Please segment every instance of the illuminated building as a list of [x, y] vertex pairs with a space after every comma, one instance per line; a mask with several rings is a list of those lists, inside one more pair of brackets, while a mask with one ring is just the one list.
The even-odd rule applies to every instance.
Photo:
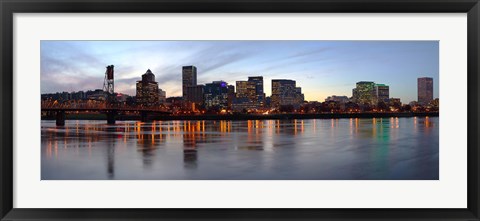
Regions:
[[187, 91], [186, 95], [186, 99], [189, 103], [190, 102], [194, 103], [198, 105], [202, 105], [204, 101], [204, 85], [196, 85], [194, 86], [187, 86], [186, 91]]
[[390, 98], [389, 101], [390, 104], [400, 104], [401, 106], [401, 99], [399, 98]]
[[232, 104], [232, 109], [236, 111], [251, 110], [258, 109], [264, 106], [265, 98], [265, 94], [263, 90], [263, 76], [255, 76], [253, 77], [249, 77], [247, 81], [236, 81], [236, 96]]
[[400, 98], [390, 98], [388, 102], [388, 105], [393, 108], [398, 110], [399, 109], [403, 106], [402, 105]]
[[136, 86], [136, 102], [139, 104], [147, 106], [156, 105], [160, 103], [160, 91], [158, 87], [158, 83], [155, 80], [155, 76], [151, 71], [149, 68], [146, 73], [142, 75], [142, 79], [141, 81], [137, 81]]
[[249, 99], [244, 97], [234, 98], [232, 105], [232, 110], [235, 112], [246, 112], [258, 109], [258, 105], [250, 101], [252, 100]]
[[375, 82], [361, 81], [356, 83], [356, 88], [353, 89], [352, 94], [353, 100], [355, 103], [362, 104], [376, 104]]
[[421, 105], [426, 105], [430, 103], [433, 99], [433, 78], [428, 77], [424, 77], [422, 78], [418, 78], [417, 80], [418, 86], [417, 90], [418, 96], [418, 103]]
[[164, 91], [161, 89], [159, 89], [159, 103], [162, 104], [166, 103], [166, 91]]
[[304, 94], [302, 94], [302, 90], [301, 87], [296, 87], [295, 90], [295, 101], [296, 105], [300, 105], [303, 104], [304, 100]]
[[296, 83], [294, 80], [280, 79], [272, 79], [272, 90], [271, 103], [272, 107], [278, 107], [284, 105], [290, 105], [297, 106], [303, 104], [303, 94], [301, 94], [301, 87], [296, 87]]
[[349, 98], [346, 96], [339, 96], [334, 95], [327, 97], [325, 100], [326, 102], [331, 101], [337, 102], [343, 104], [349, 102]]
[[233, 108], [232, 107], [233, 100], [234, 100], [236, 95], [235, 92], [235, 86], [231, 85], [228, 85], [227, 88], [227, 97], [228, 97], [227, 101], [229, 109]]
[[205, 85], [204, 90], [204, 103], [206, 108], [209, 109], [227, 109], [228, 107], [228, 85], [226, 82], [222, 81], [214, 81], [211, 83], [209, 83]]
[[183, 66], [182, 69], [182, 96], [184, 100], [186, 100], [187, 94], [187, 87], [190, 86], [196, 86], [197, 84], [197, 69], [196, 67], [192, 65], [193, 66]]
[[377, 101], [378, 102], [382, 101], [383, 102], [388, 102], [389, 98], [389, 86], [384, 84], [375, 84], [375, 94]]
[[435, 99], [430, 102], [430, 103], [432, 106], [433, 107], [437, 107], [438, 109], [439, 105], [439, 98], [435, 98]]
[[108, 94], [103, 90], [101, 89], [97, 89], [91, 93], [88, 93], [87, 99], [91, 100], [102, 101], [106, 101], [107, 99]]
[[119, 93], [115, 93], [116, 95], [116, 101], [120, 103], [123, 103], [127, 101], [125, 100], [127, 100], [129, 96], [125, 94]]
[[255, 92], [254, 93], [254, 102], [260, 105], [262, 107], [265, 101], [265, 96], [263, 82], [263, 77], [261, 76], [254, 76], [252, 77], [248, 77], [248, 82], [253, 82]]
[[253, 82], [243, 81], [236, 81], [236, 97], [239, 98], [248, 98], [252, 97], [249, 95], [252, 93], [254, 93], [254, 87]]

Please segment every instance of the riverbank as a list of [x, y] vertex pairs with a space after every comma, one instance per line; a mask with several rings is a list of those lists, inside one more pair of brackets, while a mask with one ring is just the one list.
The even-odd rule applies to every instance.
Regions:
[[[271, 119], [275, 120], [296, 119], [325, 119], [348, 118], [379, 118], [402, 117], [423, 117], [427, 116], [432, 117], [439, 117], [439, 112], [427, 112], [415, 113], [411, 112], [397, 113], [384, 113], [329, 113], [307, 114], [272, 114], [264, 115], [242, 114], [207, 115], [191, 115], [181, 116], [159, 115], [154, 115], [148, 116], [148, 120], [266, 120]], [[66, 119], [69, 120], [105, 120], [108, 118], [103, 114], [67, 114]], [[141, 120], [141, 116], [131, 115], [119, 115], [115, 118], [120, 121], [133, 120]], [[55, 117], [42, 116], [41, 120], [55, 120]]]

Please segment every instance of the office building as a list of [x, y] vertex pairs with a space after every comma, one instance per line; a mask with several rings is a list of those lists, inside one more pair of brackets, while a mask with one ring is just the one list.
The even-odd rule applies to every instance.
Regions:
[[255, 85], [254, 86], [254, 102], [260, 105], [262, 107], [265, 101], [265, 95], [264, 90], [263, 77], [261, 76], [254, 76], [252, 77], [248, 77], [248, 82], [252, 82], [251, 84]]
[[193, 86], [188, 86], [186, 89], [187, 93], [186, 96], [186, 100], [189, 102], [194, 103], [198, 105], [202, 105], [204, 101], [204, 85], [197, 85]]
[[375, 95], [377, 102], [388, 102], [389, 98], [389, 86], [384, 84], [375, 84]]
[[232, 85], [228, 85], [227, 88], [227, 98], [228, 108], [230, 109], [232, 108], [233, 100], [234, 100], [236, 95], [235, 90], [235, 86]]
[[239, 98], [246, 98], [250, 99], [254, 97], [255, 89], [255, 87], [254, 82], [244, 81], [236, 81], [236, 97]]
[[165, 104], [166, 102], [166, 91], [163, 90], [159, 88], [159, 103], [161, 104]]
[[151, 71], [149, 68], [146, 73], [142, 75], [142, 79], [141, 81], [137, 81], [136, 86], [136, 101], [137, 103], [142, 105], [149, 106], [156, 105], [160, 103], [160, 97], [161, 93], [159, 87], [158, 89], [158, 84], [155, 80], [155, 76]]
[[272, 107], [277, 107], [285, 105], [290, 105], [297, 106], [303, 104], [303, 94], [301, 94], [301, 87], [296, 87], [296, 83], [294, 80], [282, 79], [272, 79], [272, 90], [271, 103]]
[[418, 103], [421, 105], [426, 105], [430, 103], [433, 99], [433, 78], [427, 77], [417, 78], [417, 85]]
[[233, 109], [237, 111], [240, 110], [256, 110], [264, 106], [265, 100], [265, 94], [263, 88], [263, 76], [255, 76], [253, 77], [248, 77], [248, 81], [236, 81], [236, 96], [233, 102]]
[[206, 108], [209, 109], [216, 109], [220, 110], [225, 109], [225, 111], [228, 107], [228, 85], [226, 82], [222, 81], [214, 81], [211, 83], [209, 83], [205, 85], [204, 90], [204, 103]]
[[352, 91], [352, 97], [354, 102], [358, 104], [366, 104], [375, 105], [376, 103], [375, 83], [373, 82], [365, 81], [361, 81], [356, 83], [356, 87]]
[[187, 87], [190, 86], [196, 86], [197, 84], [197, 69], [196, 67], [192, 65], [193, 66], [183, 66], [182, 69], [182, 96], [184, 100], [186, 100], [187, 94]]

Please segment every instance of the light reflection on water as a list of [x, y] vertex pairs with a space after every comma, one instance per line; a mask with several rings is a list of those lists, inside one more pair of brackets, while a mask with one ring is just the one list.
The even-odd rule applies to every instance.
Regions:
[[332, 180], [407, 179], [436, 180], [439, 176], [439, 126], [437, 117], [415, 117], [411, 118], [336, 119], [284, 120], [214, 121], [158, 121], [147, 123], [131, 121], [119, 122], [115, 125], [108, 125], [102, 121], [66, 121], [65, 127], [55, 127], [55, 121], [41, 121], [42, 167], [42, 180], [49, 180], [145, 179], [172, 180], [199, 179], [230, 180], [291, 180]]

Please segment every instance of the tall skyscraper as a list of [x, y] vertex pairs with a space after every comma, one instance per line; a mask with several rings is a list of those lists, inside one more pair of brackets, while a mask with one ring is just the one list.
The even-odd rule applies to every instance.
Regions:
[[356, 83], [356, 88], [353, 89], [352, 92], [354, 102], [355, 102], [359, 104], [364, 104], [366, 103], [371, 104], [375, 104], [376, 102], [375, 83], [373, 82], [365, 81], [361, 81]]
[[243, 100], [243, 102], [248, 102], [253, 108], [257, 108], [263, 106], [265, 97], [265, 94], [263, 88], [263, 77], [261, 76], [256, 76], [254, 77], [248, 77], [248, 81], [237, 81], [236, 84], [237, 90], [236, 94], [236, 98], [239, 98], [238, 101]]
[[187, 87], [189, 86], [193, 86], [197, 85], [197, 69], [196, 67], [192, 65], [193, 66], [183, 66], [182, 69], [182, 96], [185, 101], [187, 97]]
[[219, 109], [227, 109], [228, 107], [228, 85], [226, 82], [222, 81], [214, 81], [211, 83], [209, 83], [205, 85], [204, 90], [204, 97], [205, 107], [208, 109], [216, 108]]
[[136, 88], [136, 97], [137, 103], [148, 106], [155, 105], [159, 104], [160, 100], [161, 91], [158, 86], [158, 84], [155, 80], [155, 76], [151, 71], [149, 68], [146, 73], [142, 75], [142, 79], [141, 81], [137, 81]]
[[261, 76], [254, 76], [248, 78], [248, 82], [252, 82], [255, 88], [255, 95], [254, 102], [260, 105], [263, 105], [264, 103], [265, 97], [263, 81], [263, 77]]
[[296, 86], [296, 82], [292, 80], [282, 79], [272, 79], [272, 86], [271, 107], [278, 107], [284, 105], [292, 105], [297, 106], [303, 104], [303, 94], [301, 94], [301, 88]]
[[418, 99], [418, 103], [422, 105], [425, 105], [429, 103], [433, 100], [433, 78], [427, 77], [417, 78], [417, 89]]
[[375, 93], [377, 101], [378, 102], [382, 101], [383, 102], [388, 102], [389, 98], [389, 86], [384, 84], [375, 84]]
[[236, 97], [239, 98], [249, 98], [249, 88], [251, 92], [251, 88], [253, 87], [249, 86], [249, 81], [236, 81]]
[[233, 103], [233, 99], [234, 100], [236, 95], [235, 94], [235, 86], [231, 85], [228, 85], [227, 88], [227, 93], [228, 99], [227, 97], [228, 108], [231, 109]]

